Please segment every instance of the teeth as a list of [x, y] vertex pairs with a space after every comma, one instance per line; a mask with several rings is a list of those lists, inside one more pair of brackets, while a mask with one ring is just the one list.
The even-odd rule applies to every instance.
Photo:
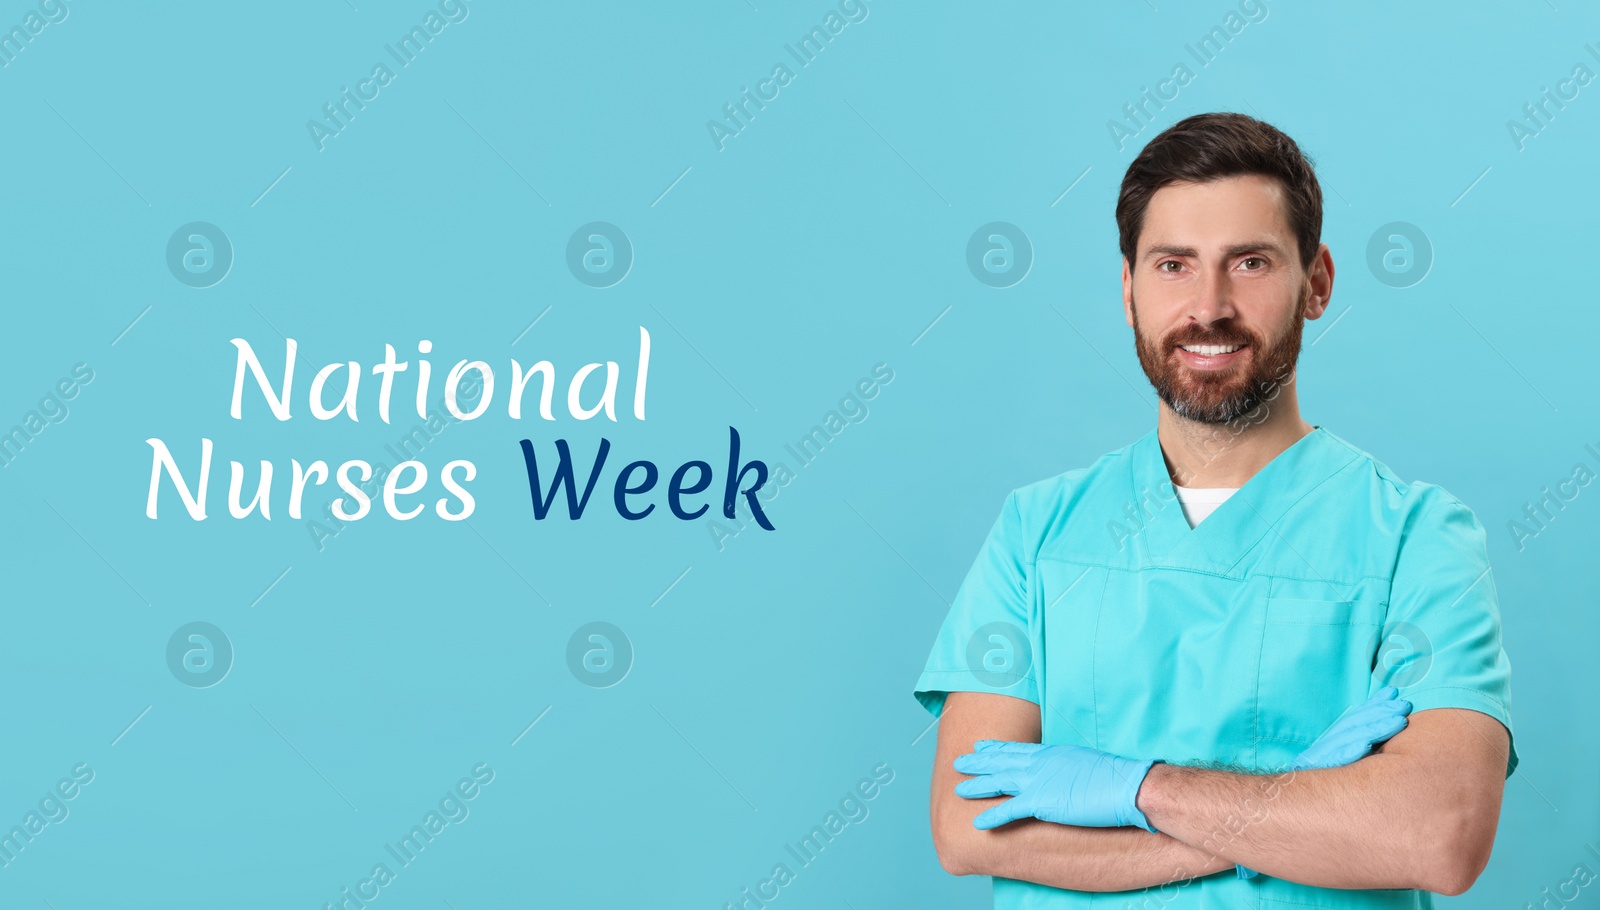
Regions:
[[1244, 346], [1235, 344], [1237, 345], [1182, 345], [1183, 349], [1192, 353], [1211, 356], [1234, 352]]

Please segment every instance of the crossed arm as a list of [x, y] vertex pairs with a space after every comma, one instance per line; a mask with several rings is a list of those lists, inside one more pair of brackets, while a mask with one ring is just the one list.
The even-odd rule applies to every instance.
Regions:
[[1506, 729], [1487, 715], [1465, 709], [1434, 709], [1412, 713], [1407, 727], [1366, 758], [1343, 767], [1278, 775], [1251, 775], [1156, 764], [1139, 791], [1138, 806], [1160, 834], [1137, 828], [1083, 828], [1025, 819], [987, 831], [974, 829], [971, 819], [1004, 799], [963, 799], [952, 791], [965, 778], [951, 764], [981, 739], [1040, 742], [1039, 706], [1025, 700], [990, 693], [949, 693], [942, 713], [932, 785], [932, 827], [941, 865], [954, 874], [987, 874], [1083, 891], [1127, 890], [1186, 880], [1243, 865], [1274, 877], [1330, 888], [1415, 888], [1447, 894], [1464, 893], [1488, 862], [1499, 814], [1509, 744]]

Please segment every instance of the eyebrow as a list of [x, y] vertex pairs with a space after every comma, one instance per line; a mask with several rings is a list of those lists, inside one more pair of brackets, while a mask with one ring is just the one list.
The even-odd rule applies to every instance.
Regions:
[[[1281, 258], [1286, 255], [1284, 249], [1271, 241], [1262, 240], [1233, 245], [1224, 249], [1224, 256], [1231, 257], [1252, 252], [1264, 252], [1273, 254]], [[1171, 255], [1192, 258], [1198, 257], [1198, 251], [1192, 247], [1169, 245], [1156, 245], [1147, 250], [1144, 256], [1145, 260], [1158, 255]]]

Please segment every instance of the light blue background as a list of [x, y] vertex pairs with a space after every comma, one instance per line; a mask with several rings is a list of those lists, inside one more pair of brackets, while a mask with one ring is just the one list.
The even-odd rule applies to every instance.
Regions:
[[[936, 865], [926, 815], [934, 735], [910, 691], [946, 607], [1009, 489], [1086, 463], [1148, 431], [1156, 414], [1119, 307], [1114, 192], [1137, 146], [1184, 115], [1218, 108], [1256, 114], [1291, 133], [1318, 164], [1338, 279], [1329, 317], [1306, 329], [1302, 412], [1412, 478], [1438, 482], [1471, 506], [1487, 529], [1511, 662], [1521, 769], [1508, 783], [1494, 861], [1460, 907], [1519, 907], [1566, 879], [1600, 839], [1600, 741], [1595, 704], [1600, 487], [1590, 487], [1520, 553], [1505, 525], [1600, 446], [1594, 379], [1594, 150], [1600, 137], [1600, 85], [1590, 85], [1519, 151], [1505, 125], [1600, 43], [1600, 13], [1575, 3], [1274, 5], [1206, 67], [1184, 50], [1239, 6], [1159, 1], [1079, 6], [876, 3], [804, 69], [783, 51], [832, 9], [827, 3], [515, 4], [482, 0], [403, 70], [382, 49], [424, 18], [427, 2], [74, 4], [0, 71], [4, 123], [0, 428], [11, 426], [80, 361], [96, 378], [0, 475], [5, 749], [0, 750], [0, 828], [12, 826], [78, 761], [96, 780], [0, 876], [5, 907], [321, 907], [359, 879], [478, 761], [497, 771], [470, 811], [380, 894], [379, 909], [532, 906], [719, 907], [759, 880], [879, 762], [897, 776], [777, 901], [779, 907], [985, 906], [987, 880], [950, 878]], [[313, 368], [433, 341], [436, 382], [457, 359], [554, 361], [564, 378], [587, 361], [618, 360], [629, 377], [640, 324], [654, 338], [647, 421], [631, 419], [631, 385], [619, 393], [619, 423], [508, 419], [502, 385], [488, 416], [445, 432], [421, 460], [477, 462], [472, 525], [369, 515], [317, 550], [303, 521], [227, 517], [227, 462], [375, 460], [411, 426], [377, 422], [369, 375], [361, 422], [312, 420], [303, 397]], [[720, 490], [730, 424], [753, 456], [777, 460], [880, 361], [895, 378], [768, 507], [777, 531], [748, 528], [719, 551], [704, 521], [621, 520], [609, 506], [610, 480], [625, 460], [710, 460]], [[567, 438], [585, 458], [604, 434], [615, 448], [585, 519], [533, 521], [517, 440]], [[244, 421], [228, 418], [236, 335], [278, 364], [283, 332], [302, 343], [294, 420], [279, 425], [249, 392]], [[192, 460], [203, 435], [216, 440], [209, 520], [190, 522], [168, 489], [159, 522], [144, 517], [152, 435]], [[195, 619], [218, 624], [237, 651], [228, 678], [209, 690], [182, 686], [164, 663], [168, 636]], [[637, 257], [625, 281], [602, 291], [578, 283], [563, 261], [568, 236], [591, 220], [625, 229]], [[220, 225], [236, 251], [227, 279], [201, 291], [175, 281], [163, 258], [171, 232], [192, 220]], [[996, 291], [967, 272], [964, 248], [976, 226], [998, 219], [1027, 232], [1036, 258], [1022, 283]], [[1381, 284], [1365, 262], [1368, 237], [1393, 220], [1421, 227], [1436, 255], [1425, 281], [1404, 290]], [[567, 669], [567, 638], [596, 619], [622, 627], [636, 655], [622, 684], [593, 690]], [[398, 77], [319, 153], [304, 124], [382, 60]], [[719, 152], [705, 124], [779, 61], [797, 70], [779, 96]], [[1105, 124], [1182, 61], [1196, 78], [1120, 151]], [[18, 25], [35, 5], [7, 0], [0, 26]]]

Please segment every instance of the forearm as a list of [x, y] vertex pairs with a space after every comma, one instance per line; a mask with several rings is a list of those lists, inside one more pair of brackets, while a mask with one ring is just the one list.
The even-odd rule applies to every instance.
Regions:
[[1456, 854], [1472, 848], [1468, 841], [1475, 801], [1462, 799], [1449, 774], [1405, 756], [1379, 753], [1344, 767], [1269, 775], [1252, 775], [1157, 764], [1140, 789], [1138, 804], [1154, 827], [1187, 844], [1203, 847], [1262, 873], [1314, 886], [1351, 889], [1412, 888], [1459, 894], [1477, 876], [1472, 861]]
[[972, 824], [978, 815], [1005, 800], [1001, 798], [962, 798], [953, 792], [958, 783], [970, 778], [952, 768], [957, 757], [973, 750], [978, 740], [992, 739], [1019, 742], [1039, 742], [1041, 729], [1038, 704], [997, 694], [957, 692], [949, 694], [941, 719], [930, 793], [931, 829], [941, 865], [952, 874], [996, 876], [1086, 892], [1138, 889], [1230, 869], [1233, 864], [1167, 836], [1136, 828], [1087, 828], [1023, 819], [985, 831]]
[[1028, 881], [1059, 888], [1087, 891], [1116, 891], [1144, 888], [1232, 869], [1235, 863], [1161, 833], [1152, 833], [1136, 827], [1104, 828], [1075, 827], [1025, 819], [987, 831], [972, 828], [971, 819], [1000, 799], [973, 799], [948, 808], [958, 816], [944, 819], [939, 846], [941, 862], [954, 874], [980, 874]]

